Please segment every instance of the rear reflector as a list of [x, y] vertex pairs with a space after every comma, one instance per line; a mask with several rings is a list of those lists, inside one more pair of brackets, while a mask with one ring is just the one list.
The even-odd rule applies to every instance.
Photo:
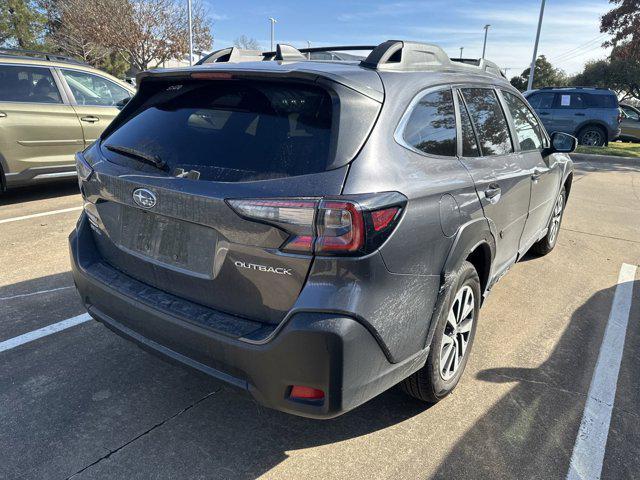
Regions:
[[324, 399], [325, 393], [321, 390], [304, 386], [295, 385], [291, 387], [291, 392], [289, 396], [292, 399], [315, 400], [319, 400]]

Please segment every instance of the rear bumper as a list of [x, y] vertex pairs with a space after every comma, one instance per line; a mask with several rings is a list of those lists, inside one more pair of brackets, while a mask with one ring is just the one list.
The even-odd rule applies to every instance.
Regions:
[[[253, 397], [263, 405], [290, 413], [313, 418], [332, 418], [360, 405], [398, 382], [422, 366], [429, 350], [423, 350], [399, 363], [390, 363], [375, 338], [360, 322], [343, 314], [302, 312], [294, 315], [265, 342], [253, 342], [235, 335], [225, 335], [206, 326], [174, 315], [167, 309], [155, 308], [144, 301], [91, 274], [90, 262], [93, 240], [86, 220], [83, 215], [77, 228], [70, 236], [70, 252], [74, 280], [88, 312], [111, 329], [147, 349], [249, 391]], [[323, 390], [326, 396], [322, 402], [289, 399], [290, 385], [303, 385]]]

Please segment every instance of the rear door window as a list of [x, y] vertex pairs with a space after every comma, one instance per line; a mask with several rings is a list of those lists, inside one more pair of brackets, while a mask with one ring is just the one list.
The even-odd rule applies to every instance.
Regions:
[[487, 88], [463, 88], [461, 90], [476, 131], [483, 156], [498, 155], [503, 155], [513, 152], [511, 140], [507, 122], [494, 90]]
[[540, 126], [534, 115], [520, 98], [509, 92], [503, 91], [502, 93], [512, 117], [518, 142], [522, 151], [527, 151], [541, 149], [543, 145], [543, 139]]
[[586, 95], [579, 93], [559, 93], [558, 107], [562, 109], [563, 108], [573, 108], [571, 109], [580, 108], [585, 108], [587, 105], [585, 98]]
[[7, 102], [55, 103], [63, 103], [60, 94], [51, 72], [48, 68], [40, 67], [16, 66], [0, 65], [0, 101]]
[[427, 154], [441, 156], [456, 156], [456, 132], [455, 111], [451, 89], [447, 89], [424, 94], [414, 106], [406, 122], [402, 135], [405, 142], [413, 148]]
[[[259, 180], [322, 172], [330, 162], [333, 115], [332, 99], [327, 91], [314, 85], [289, 82], [232, 80], [228, 81], [187, 81], [181, 84], [172, 84], [155, 93], [116, 130], [103, 140], [103, 146], [122, 146], [161, 158], [173, 172], [177, 169], [196, 170], [202, 180], [231, 181]], [[153, 168], [103, 148], [103, 154], [111, 161], [143, 170]]]

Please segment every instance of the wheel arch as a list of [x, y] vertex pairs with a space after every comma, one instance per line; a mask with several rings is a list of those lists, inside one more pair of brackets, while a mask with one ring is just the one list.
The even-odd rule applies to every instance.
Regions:
[[446, 260], [442, 274], [445, 279], [453, 272], [457, 270], [464, 261], [466, 260], [473, 264], [480, 278], [482, 291], [483, 295], [488, 287], [490, 281], [492, 261], [495, 256], [495, 241], [486, 218], [482, 217], [464, 225], [460, 230]]

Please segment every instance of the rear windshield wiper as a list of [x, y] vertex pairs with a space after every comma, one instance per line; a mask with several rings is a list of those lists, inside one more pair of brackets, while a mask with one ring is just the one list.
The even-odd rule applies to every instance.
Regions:
[[114, 145], [104, 145], [108, 150], [134, 158], [163, 170], [166, 170], [166, 163], [159, 156], [146, 153], [136, 149], [124, 146]]

